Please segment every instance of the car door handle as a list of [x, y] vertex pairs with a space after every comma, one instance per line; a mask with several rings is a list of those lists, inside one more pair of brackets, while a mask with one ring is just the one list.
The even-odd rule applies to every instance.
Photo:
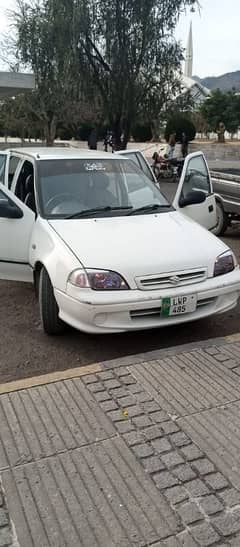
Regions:
[[210, 213], [214, 211], [214, 209], [213, 205], [210, 205], [208, 208], [208, 209]]

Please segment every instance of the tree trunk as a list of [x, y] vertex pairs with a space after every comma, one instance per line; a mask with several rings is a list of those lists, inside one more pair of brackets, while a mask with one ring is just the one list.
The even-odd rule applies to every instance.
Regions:
[[44, 130], [46, 145], [49, 146], [53, 146], [56, 134], [56, 130], [57, 122], [56, 124], [56, 119], [53, 115], [53, 118], [45, 122]]

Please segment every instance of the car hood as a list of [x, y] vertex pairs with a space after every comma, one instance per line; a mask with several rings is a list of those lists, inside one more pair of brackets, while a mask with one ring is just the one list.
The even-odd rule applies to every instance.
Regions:
[[196, 223], [179, 212], [174, 212], [157, 214], [90, 219], [74, 219], [68, 220], [60, 219], [48, 221], [52, 227], [79, 260], [84, 267], [91, 268], [105, 269], [120, 272], [130, 283], [137, 276], [164, 273], [196, 268], [207, 268], [209, 277], [213, 272], [214, 263], [217, 256], [228, 249], [223, 242]]

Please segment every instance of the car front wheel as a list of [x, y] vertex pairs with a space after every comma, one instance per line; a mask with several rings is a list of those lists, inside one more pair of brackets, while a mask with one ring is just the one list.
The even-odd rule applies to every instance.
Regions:
[[59, 309], [55, 298], [54, 293], [53, 287], [50, 279], [48, 273], [44, 267], [40, 272], [39, 285], [39, 299], [40, 313], [41, 321], [44, 332], [50, 335], [58, 335], [62, 333], [65, 329], [65, 325], [63, 321], [59, 318]]
[[216, 236], [220, 236], [224, 234], [227, 229], [228, 225], [228, 219], [226, 214], [224, 211], [222, 206], [220, 202], [217, 201], [216, 203], [217, 221], [217, 225], [212, 231]]

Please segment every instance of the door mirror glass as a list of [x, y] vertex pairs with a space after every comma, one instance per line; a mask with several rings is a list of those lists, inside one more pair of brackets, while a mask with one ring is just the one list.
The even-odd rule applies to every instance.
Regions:
[[16, 206], [14, 202], [7, 197], [4, 193], [0, 192], [0, 218], [19, 219], [23, 217], [23, 212], [20, 208]]
[[206, 193], [205, 193], [202, 191], [195, 190], [188, 193], [185, 197], [181, 196], [179, 200], [179, 205], [181, 208], [190, 205], [200, 204], [203, 203], [206, 199]]

